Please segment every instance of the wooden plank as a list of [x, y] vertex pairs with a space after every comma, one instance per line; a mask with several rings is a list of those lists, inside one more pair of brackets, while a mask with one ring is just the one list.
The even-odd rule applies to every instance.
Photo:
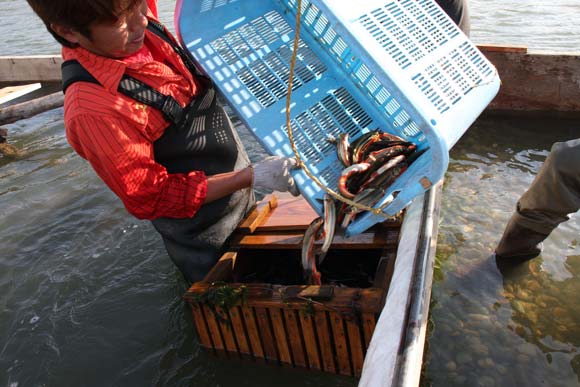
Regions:
[[547, 53], [531, 53], [521, 50], [504, 51], [497, 48], [490, 48], [482, 47], [482, 51], [492, 64], [497, 68], [502, 84], [498, 94], [485, 110], [489, 112], [498, 112], [511, 115], [522, 114], [550, 117], [550, 116], [567, 115], [576, 116], [580, 115], [580, 71], [580, 55], [553, 54]]
[[374, 330], [375, 330], [376, 322], [375, 314], [371, 313], [362, 313], [361, 319], [363, 327], [363, 331], [365, 343], [365, 351], [369, 347]]
[[[259, 302], [264, 299], [270, 299], [273, 295], [273, 287], [271, 284], [251, 283], [246, 284], [230, 283], [222, 286], [228, 286], [235, 289], [237, 288], [244, 287], [246, 296], [249, 300], [253, 300]], [[215, 285], [200, 281], [201, 282], [194, 283], [183, 296], [184, 299], [190, 302], [194, 302], [198, 301], [198, 297], [213, 288], [219, 288], [222, 284]]]
[[208, 328], [210, 336], [212, 340], [214, 349], [220, 351], [224, 351], [225, 347], [216, 317], [214, 313], [207, 305], [203, 305], [202, 308], [204, 315]]
[[293, 365], [292, 359], [288, 342], [288, 335], [285, 329], [283, 314], [279, 308], [270, 308], [269, 310], [276, 343], [278, 351], [279, 360], [283, 363], [290, 365]]
[[[385, 290], [377, 288], [369, 288], [365, 289], [342, 287], [334, 287], [333, 296], [331, 300], [322, 302], [315, 302], [310, 306], [315, 310], [345, 312], [343, 313], [366, 312], [378, 313], [385, 296]], [[292, 289], [291, 293], [298, 293], [309, 286], [306, 285], [286, 287], [281, 285], [261, 284], [228, 284], [233, 287], [240, 286], [246, 286], [246, 298], [244, 302], [245, 306], [253, 307], [274, 308], [284, 305], [285, 308], [299, 310], [304, 309], [309, 301], [299, 298], [290, 298], [284, 290], [286, 288]], [[212, 287], [200, 282], [193, 285], [183, 297], [187, 302], [195, 302], [198, 296]]]
[[[278, 203], [276, 208], [270, 212], [264, 220], [255, 230], [257, 232], [294, 231], [304, 231], [312, 221], [319, 216], [302, 196], [295, 197], [287, 193], [277, 193], [278, 197]], [[386, 218], [382, 226], [387, 227], [399, 227], [403, 218], [399, 216], [394, 218]]]
[[528, 52], [528, 48], [524, 46], [503, 46], [487, 44], [485, 45], [478, 45], [477, 48], [483, 52], [489, 52], [518, 53], [526, 53]]
[[303, 310], [299, 310], [300, 323], [303, 334], [306, 350], [308, 360], [308, 364], [311, 369], [320, 370], [321, 366], [320, 358], [315, 330], [313, 320], [311, 315]]
[[373, 287], [379, 288], [388, 291], [389, 286], [391, 281], [394, 270], [394, 265], [397, 254], [386, 251], [384, 251], [382, 256], [378, 264], [373, 283]]
[[322, 359], [323, 369], [328, 372], [336, 373], [336, 368], [333, 349], [333, 342], [330, 335], [331, 331], [330, 325], [327, 317], [327, 313], [323, 311], [317, 311], [315, 314], [315, 325]]
[[229, 315], [234, 333], [239, 353], [244, 356], [252, 356], [252, 352], [246, 335], [245, 327], [243, 323], [242, 313], [240, 306], [233, 306], [229, 311]]
[[198, 304], [191, 305], [192, 311], [193, 320], [196, 327], [196, 331], [199, 339], [202, 346], [209, 349], [213, 349], [213, 345], [208, 331], [202, 310]]
[[361, 375], [363, 366], [364, 358], [363, 339], [361, 336], [361, 327], [356, 319], [346, 319], [346, 325], [350, 350], [350, 358], [351, 358], [354, 376], [358, 377]]
[[274, 342], [274, 335], [271, 328], [270, 323], [268, 312], [267, 308], [256, 307], [255, 309], [257, 324], [258, 322], [258, 331], [260, 335], [265, 354], [265, 358], [269, 361], [278, 363], [279, 361], [278, 356]]
[[15, 56], [11, 57], [5, 56], [0, 56], [0, 81], [5, 82], [60, 82], [62, 78], [61, 71], [62, 57], [59, 55], [39, 55], [35, 56]]
[[286, 328], [290, 344], [291, 351], [294, 364], [299, 367], [307, 367], [306, 355], [302, 339], [302, 333], [299, 327], [299, 323], [296, 310], [284, 309], [283, 311], [286, 324]]
[[[231, 248], [273, 249], [299, 249], [302, 245], [303, 233], [297, 232], [288, 232], [284, 233], [280, 232], [275, 234], [243, 234], [237, 233], [232, 237]], [[371, 232], [367, 232], [348, 238], [336, 235], [331, 248], [336, 249], [378, 249], [389, 245], [393, 246], [397, 244], [398, 240], [398, 233], [387, 230], [383, 233]], [[319, 241], [317, 245], [322, 244]]]
[[308, 226], [318, 215], [310, 205], [306, 201], [302, 196], [296, 197], [288, 194], [282, 195], [278, 196], [278, 205], [276, 209], [265, 218], [261, 225], [257, 227], [256, 231], [260, 232], [265, 231], [294, 230], [305, 230]]
[[335, 347], [338, 365], [339, 374], [351, 376], [353, 374], [350, 363], [350, 359], [344, 327], [344, 321], [340, 314], [335, 312], [329, 312], [329, 316]]
[[227, 352], [235, 356], [239, 356], [239, 354], [234, 336], [233, 327], [228, 313], [224, 308], [216, 308], [216, 313], [221, 317], [217, 318], [216, 316], [224, 343]]
[[237, 253], [229, 251], [222, 255], [222, 256], [215, 265], [211, 269], [203, 280], [203, 282], [210, 284], [214, 282], [220, 281], [227, 282], [231, 282], [233, 278], [233, 268], [237, 257]]
[[254, 209], [247, 215], [237, 228], [238, 231], [248, 233], [253, 233], [264, 221], [272, 212], [278, 205], [277, 198], [275, 194], [268, 195], [256, 205]]
[[28, 84], [24, 85], [14, 86], [5, 87], [0, 89], [0, 105], [20, 97], [29, 93], [36, 90], [40, 89], [41, 85], [40, 83], [34, 83], [32, 84]]
[[253, 308], [245, 306], [240, 307], [242, 311], [242, 315], [251, 347], [252, 353], [255, 358], [261, 359], [265, 359], [264, 352], [261, 342], [259, 334], [258, 326], [255, 317]]

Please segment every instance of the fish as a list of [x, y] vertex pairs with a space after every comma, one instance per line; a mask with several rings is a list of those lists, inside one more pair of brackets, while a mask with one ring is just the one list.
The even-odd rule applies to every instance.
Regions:
[[361, 163], [357, 164], [354, 164], [344, 169], [341, 173], [341, 175], [338, 181], [338, 189], [341, 194], [350, 199], [354, 198], [356, 194], [349, 191], [348, 188], [348, 180], [353, 176], [364, 172], [368, 170], [371, 166], [370, 164], [366, 163]]
[[320, 216], [312, 221], [305, 232], [302, 242], [301, 261], [303, 273], [307, 283], [313, 285], [321, 285], [321, 275], [317, 268], [316, 264], [315, 243], [317, 239], [320, 239], [320, 234], [322, 230], [324, 220]]
[[[344, 166], [338, 181], [338, 191], [345, 197], [365, 207], [375, 207], [382, 199], [382, 207], [389, 205], [395, 198], [396, 192], [384, 198], [388, 188], [408, 167], [415, 160], [429, 148], [417, 152], [417, 147], [414, 143], [406, 141], [400, 137], [375, 130], [361, 135], [354, 142], [349, 142], [349, 135], [345, 132], [340, 134], [338, 138], [329, 135], [327, 139], [336, 146], [338, 159]], [[313, 285], [322, 285], [322, 277], [317, 268], [324, 260], [329, 250], [336, 232], [343, 233], [349, 225], [363, 211], [358, 205], [350, 205], [336, 201], [331, 195], [325, 193], [324, 200], [316, 199], [323, 204], [324, 215], [313, 220], [308, 227], [302, 240], [301, 263], [304, 276], [307, 283]], [[316, 249], [316, 242], [322, 240], [320, 248]]]
[[337, 221], [337, 217], [336, 204], [334, 199], [327, 193], [324, 198], [324, 220], [323, 229], [324, 237], [323, 242], [318, 255], [318, 264], [321, 264], [325, 258], [328, 251], [332, 243], [334, 236], [335, 232], [335, 228]]
[[350, 157], [350, 152], [349, 133], [342, 133], [339, 137], [337, 141], [337, 156], [344, 166], [347, 167], [351, 165], [352, 161]]

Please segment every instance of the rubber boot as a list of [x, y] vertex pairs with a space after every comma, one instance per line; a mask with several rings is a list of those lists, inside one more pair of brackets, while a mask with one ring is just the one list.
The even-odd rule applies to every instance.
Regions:
[[543, 234], [523, 227], [516, 223], [512, 216], [505, 229], [503, 235], [495, 251], [496, 257], [502, 259], [513, 259], [524, 260], [533, 258], [537, 256], [541, 253], [543, 247], [542, 242], [547, 238], [548, 234]]

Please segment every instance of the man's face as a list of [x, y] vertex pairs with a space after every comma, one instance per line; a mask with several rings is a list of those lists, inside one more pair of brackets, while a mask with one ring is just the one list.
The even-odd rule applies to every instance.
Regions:
[[144, 42], [145, 32], [148, 22], [146, 17], [147, 13], [147, 2], [143, 0], [134, 7], [126, 10], [115, 23], [96, 23], [90, 26], [91, 39], [75, 31], [71, 31], [68, 36], [63, 36], [68, 40], [98, 55], [113, 58], [124, 58], [138, 51], [142, 47]]

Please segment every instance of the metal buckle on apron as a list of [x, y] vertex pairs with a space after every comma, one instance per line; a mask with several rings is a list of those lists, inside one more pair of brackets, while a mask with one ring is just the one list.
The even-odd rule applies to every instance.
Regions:
[[171, 97], [167, 97], [164, 101], [161, 110], [165, 118], [169, 121], [173, 123], [177, 123], [182, 119], [184, 109]]

